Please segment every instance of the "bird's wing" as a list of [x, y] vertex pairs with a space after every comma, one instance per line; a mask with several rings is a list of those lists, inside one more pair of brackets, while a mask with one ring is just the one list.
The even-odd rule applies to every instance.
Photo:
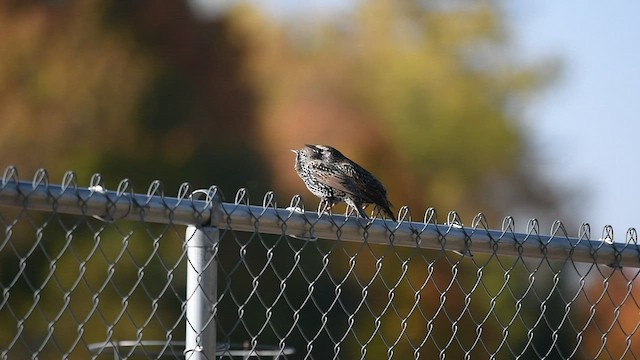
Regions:
[[360, 191], [358, 186], [354, 183], [354, 179], [350, 177], [350, 176], [334, 166], [327, 165], [321, 161], [313, 161], [310, 165], [314, 170], [315, 175], [319, 182], [343, 192], [354, 195], [359, 195]]
[[363, 203], [368, 204], [374, 204], [378, 207], [394, 221], [396, 221], [396, 217], [391, 210], [392, 205], [388, 199], [386, 190], [383, 184], [373, 175], [368, 171], [352, 161], [347, 161], [340, 166], [348, 176], [353, 179], [353, 182], [359, 193]]
[[357, 188], [364, 202], [369, 203], [380, 203], [379, 198], [386, 193], [386, 191], [381, 183], [368, 171], [357, 164], [350, 162], [345, 162], [342, 166], [349, 178], [350, 177]]

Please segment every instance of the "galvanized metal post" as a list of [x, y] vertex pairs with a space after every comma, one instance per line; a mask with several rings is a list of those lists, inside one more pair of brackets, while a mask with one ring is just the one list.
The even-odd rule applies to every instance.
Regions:
[[214, 251], [219, 239], [219, 230], [215, 227], [200, 227], [189, 225], [186, 231], [187, 261], [186, 325], [185, 358], [191, 360], [216, 359], [216, 336], [215, 307], [217, 300], [216, 288], [217, 284], [217, 264]]

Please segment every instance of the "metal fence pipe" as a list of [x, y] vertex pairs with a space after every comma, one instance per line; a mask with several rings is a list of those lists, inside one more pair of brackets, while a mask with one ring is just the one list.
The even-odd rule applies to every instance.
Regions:
[[439, 225], [405, 221], [398, 223], [378, 219], [370, 221], [353, 217], [346, 219], [343, 215], [320, 216], [315, 212], [298, 213], [290, 210], [267, 208], [256, 206], [223, 203], [222, 217], [220, 227], [226, 226], [234, 230], [290, 235], [302, 239], [338, 239], [345, 241], [362, 242], [364, 238], [368, 243], [436, 250], [440, 249], [475, 254], [495, 254], [528, 258], [541, 258], [564, 261], [569, 258], [576, 262], [599, 263], [616, 267], [621, 266], [640, 267], [640, 248], [637, 243], [608, 243], [604, 241], [570, 237], [560, 233], [552, 236], [533, 233], [518, 233], [511, 231], [488, 230], [482, 227], [463, 227], [456, 225]]
[[640, 267], [640, 248], [637, 243], [608, 243], [598, 240], [570, 237], [560, 234], [551, 236], [484, 229], [404, 221], [400, 223], [378, 220], [370, 222], [353, 217], [319, 215], [315, 212], [300, 213], [291, 210], [242, 204], [222, 203], [221, 209], [218, 202], [191, 199], [187, 197], [179, 198], [110, 192], [101, 193], [84, 188], [69, 189], [56, 185], [34, 185], [29, 182], [7, 181], [0, 188], [0, 204], [22, 208], [28, 205], [29, 209], [81, 215], [89, 215], [109, 220], [139, 220], [143, 218], [147, 222], [183, 224], [208, 224], [237, 231], [255, 232], [257, 228], [264, 233], [293, 235], [298, 238], [319, 238], [359, 242], [365, 239], [370, 243], [429, 249], [440, 249], [466, 252], [474, 254], [497, 254], [510, 256], [564, 260], [570, 258], [575, 262], [598, 263], [615, 266]]
[[214, 227], [206, 227], [188, 226], [186, 232], [187, 260], [187, 289], [185, 309], [186, 319], [185, 358], [193, 360], [216, 359], [216, 323], [215, 319], [217, 299], [216, 289], [217, 285], [217, 268], [216, 251], [219, 238], [219, 230]]
[[219, 207], [210, 201], [191, 199], [187, 196], [181, 198], [161, 196], [157, 194], [145, 195], [141, 194], [121, 193], [113, 191], [100, 191], [95, 189], [75, 187], [65, 187], [58, 185], [40, 183], [36, 184], [24, 181], [4, 181], [0, 183], [0, 205], [39, 211], [50, 211], [54, 210], [59, 213], [77, 215], [92, 216], [106, 221], [125, 220], [139, 221], [143, 219], [147, 222], [154, 223], [170, 223], [184, 225], [209, 223]]

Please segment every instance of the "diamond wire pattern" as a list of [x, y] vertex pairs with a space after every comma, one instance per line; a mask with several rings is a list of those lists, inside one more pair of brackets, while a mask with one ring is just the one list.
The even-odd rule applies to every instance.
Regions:
[[[478, 256], [470, 260], [446, 253], [368, 244], [366, 240], [358, 244], [339, 241], [306, 241], [285, 236], [286, 228], [280, 236], [260, 234], [260, 214], [253, 214], [256, 231], [248, 235], [227, 229], [227, 236], [233, 237], [239, 259], [235, 262], [229, 258], [230, 270], [226, 272], [226, 293], [231, 296], [239, 318], [225, 334], [230, 339], [237, 338], [238, 323], [244, 325], [239, 338], [245, 337], [249, 348], [265, 342], [293, 346], [304, 353], [300, 358], [384, 357], [495, 358], [568, 358], [579, 354], [587, 359], [603, 352], [585, 345], [583, 339], [586, 333], [602, 336], [613, 331], [614, 327], [602, 328], [584, 311], [588, 285], [597, 277], [607, 285], [611, 276], [626, 278], [626, 295], [614, 300], [605, 286], [590, 307], [603, 306], [605, 299], [611, 299], [608, 305], [618, 314], [624, 309], [639, 309], [633, 293], [633, 280], [638, 275], [636, 270], [615, 271], [602, 265], [592, 264], [584, 271], [586, 265], [572, 262], [569, 256], [563, 261], [536, 260], [522, 257]], [[634, 319], [630, 328], [622, 328], [619, 315], [609, 324], [617, 324], [624, 336], [626, 353], [633, 353], [632, 345], [639, 321]], [[241, 283], [251, 284], [251, 289], [237, 290], [231, 283], [242, 272], [247, 279]], [[528, 226], [528, 242], [538, 238], [539, 224], [534, 219]], [[474, 220], [473, 232], [487, 230], [487, 221], [481, 216]], [[567, 237], [562, 223], [553, 224], [553, 237]], [[513, 219], [507, 219], [503, 225], [503, 234], [514, 233]], [[235, 203], [241, 207], [250, 201], [242, 190]], [[628, 279], [627, 271], [634, 271], [633, 279]], [[266, 202], [264, 208], [275, 207], [274, 203]], [[339, 238], [341, 224], [335, 224]], [[583, 231], [582, 238], [587, 240], [590, 236]], [[617, 348], [607, 350], [618, 355]], [[626, 243], [636, 243], [633, 237]]]
[[[277, 208], [273, 192], [263, 198], [263, 212], [252, 212], [254, 232], [236, 231], [230, 222], [220, 228], [220, 240], [215, 251], [218, 268], [217, 301], [215, 309], [218, 343], [234, 343], [254, 352], [272, 344], [281, 358], [302, 359], [380, 358], [501, 359], [574, 358], [615, 359], [639, 357], [640, 352], [637, 268], [614, 269], [598, 263], [587, 264], [572, 261], [570, 246], [563, 261], [502, 256], [498, 253], [463, 257], [449, 252], [395, 246], [392, 232], [389, 245], [369, 244], [366, 228], [361, 242], [340, 241], [343, 224], [334, 219], [337, 240], [292, 238], [287, 235], [287, 219], [283, 217], [281, 235], [261, 231], [261, 220], [267, 210]], [[118, 349], [121, 358], [181, 358], [185, 323], [184, 318], [186, 263], [183, 227], [172, 224], [148, 224], [141, 213], [140, 221], [104, 221], [90, 217], [31, 211], [27, 201], [23, 208], [0, 208], [0, 225], [5, 229], [0, 244], [0, 285], [3, 295], [0, 304], [0, 354], [2, 358], [112, 358], [110, 350], [95, 350], [92, 344], [132, 341], [134, 345]], [[465, 231], [469, 234], [488, 231], [487, 220], [480, 214]], [[540, 226], [534, 219], [528, 223], [526, 241], [540, 241]], [[237, 210], [250, 204], [248, 194], [243, 189], [236, 194], [234, 205]], [[563, 225], [557, 221], [551, 228], [552, 239], [568, 237]], [[637, 233], [631, 228], [620, 248], [637, 245]], [[504, 219], [501, 238], [515, 233], [513, 219]], [[591, 237], [588, 225], [581, 226], [578, 239], [585, 242]], [[462, 225], [457, 213], [448, 214], [450, 229]], [[425, 214], [424, 224], [437, 224], [435, 212]], [[606, 227], [601, 238], [613, 238], [612, 229]], [[218, 357], [233, 358], [232, 352], [226, 349]], [[161, 189], [156, 183], [149, 195], [159, 194]], [[75, 179], [65, 179], [65, 185], [75, 187]], [[448, 232], [442, 232], [439, 240], [446, 242]], [[491, 239], [496, 248], [500, 238]]]
[[[170, 343], [173, 338], [184, 339], [182, 307], [185, 284], [183, 230], [172, 225], [153, 225], [142, 222], [106, 222], [87, 216], [77, 216], [29, 211], [26, 207], [18, 210], [0, 208], [0, 223], [6, 234], [0, 243], [0, 284], [4, 295], [0, 304], [0, 321], [3, 325], [0, 335], [0, 354], [2, 358], [88, 358], [99, 355], [100, 351], [93, 353], [89, 348], [91, 343], [114, 342], [125, 339], [139, 342], [149, 339], [166, 339], [166, 344], [157, 349], [148, 349], [141, 345], [135, 351], [146, 358], [155, 358], [157, 353], [171, 353], [182, 354], [182, 350], [175, 352]], [[125, 358], [130, 354], [125, 349], [120, 355]]]

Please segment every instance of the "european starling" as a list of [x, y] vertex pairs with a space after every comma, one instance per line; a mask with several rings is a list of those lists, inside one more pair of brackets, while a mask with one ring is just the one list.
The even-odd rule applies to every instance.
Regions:
[[363, 209], [369, 204], [373, 204], [380, 209], [394, 221], [397, 221], [391, 209], [391, 204], [388, 199], [386, 190], [380, 181], [368, 171], [343, 155], [340, 151], [332, 147], [323, 145], [306, 145], [302, 149], [292, 150], [296, 155], [295, 169], [311, 193], [319, 197], [330, 208], [338, 202], [343, 201], [348, 205], [356, 209], [361, 217], [369, 218]]

